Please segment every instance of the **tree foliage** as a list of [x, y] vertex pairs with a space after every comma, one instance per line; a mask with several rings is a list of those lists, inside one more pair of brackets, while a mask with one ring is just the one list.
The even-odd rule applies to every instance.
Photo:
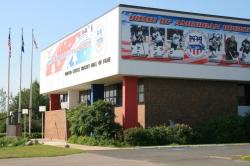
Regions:
[[3, 88], [1, 88], [0, 91], [0, 113], [5, 111], [6, 109], [6, 103], [7, 95]]
[[[40, 94], [40, 86], [38, 82], [36, 81], [34, 81], [32, 85], [32, 131], [35, 132], [39, 132], [41, 129], [41, 113], [39, 113], [39, 106], [46, 106], [47, 109], [49, 106], [49, 97]], [[21, 92], [21, 109], [28, 109], [29, 107], [30, 89], [23, 89]], [[19, 99], [19, 93], [11, 99], [10, 106], [10, 111], [18, 111]]]

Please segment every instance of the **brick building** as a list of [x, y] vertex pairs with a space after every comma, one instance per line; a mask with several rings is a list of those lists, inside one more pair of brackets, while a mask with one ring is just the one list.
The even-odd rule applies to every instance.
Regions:
[[46, 111], [45, 122], [45, 138], [52, 139], [65, 139], [65, 108], [70, 108], [82, 102], [91, 104], [100, 98], [113, 103], [115, 107], [116, 121], [126, 128], [137, 126], [147, 127], [162, 124], [169, 124], [170, 120], [176, 123], [186, 123], [192, 125], [196, 125], [200, 123], [219, 116], [242, 114], [250, 110], [250, 19], [245, 19], [210, 15], [124, 5], [120, 5], [105, 14], [45, 49], [41, 53], [41, 68], [40, 72], [41, 94], [50, 94], [50, 111]]

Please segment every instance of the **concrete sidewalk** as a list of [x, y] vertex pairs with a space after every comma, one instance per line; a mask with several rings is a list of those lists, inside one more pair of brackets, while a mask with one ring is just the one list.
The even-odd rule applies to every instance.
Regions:
[[[234, 146], [242, 146], [249, 145], [250, 147], [250, 143], [243, 143], [225, 144], [211, 144], [193, 145], [174, 145], [156, 146], [144, 146], [126, 147], [118, 147], [92, 146], [85, 145], [73, 144], [68, 143], [71, 149], [72, 148], [78, 149], [86, 151], [95, 151], [114, 150], [120, 150], [139, 149], [148, 149], [159, 148], [157, 149], [166, 148], [179, 148], [198, 147], [221, 147], [229, 145]], [[48, 145], [60, 147], [65, 147], [66, 143], [65, 141], [57, 140], [48, 140], [36, 139], [39, 143], [43, 143], [46, 145]]]
[[[71, 148], [79, 149], [82, 150], [86, 151], [107, 150], [113, 150], [122, 149], [120, 148], [112, 147], [96, 146], [81, 145], [77, 144], [73, 144], [67, 143], [70, 147]], [[65, 147], [66, 143], [65, 141], [57, 140], [49, 140], [35, 139], [40, 143], [44, 143], [42, 144], [48, 145], [60, 147]]]

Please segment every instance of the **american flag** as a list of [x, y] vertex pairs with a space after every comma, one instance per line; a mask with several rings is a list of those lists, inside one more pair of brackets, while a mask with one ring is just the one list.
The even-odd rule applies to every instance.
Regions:
[[9, 30], [8, 43], [9, 53], [9, 57], [11, 57], [11, 39], [10, 32]]
[[23, 33], [22, 35], [22, 43], [21, 50], [24, 54], [24, 44]]
[[37, 43], [33, 34], [33, 42], [35, 46], [36, 49], [38, 49]]

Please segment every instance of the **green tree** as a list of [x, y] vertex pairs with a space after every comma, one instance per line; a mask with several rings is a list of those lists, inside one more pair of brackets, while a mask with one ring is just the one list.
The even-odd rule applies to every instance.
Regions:
[[[37, 132], [41, 131], [41, 114], [39, 111], [39, 106], [46, 106], [47, 109], [49, 106], [49, 97], [45, 95], [41, 95], [40, 92], [40, 86], [38, 82], [36, 81], [34, 81], [32, 85], [32, 130], [33, 132]], [[22, 97], [21, 106], [22, 109], [28, 109], [29, 107], [29, 101], [30, 93], [30, 89], [23, 89], [21, 92]], [[19, 97], [19, 93], [14, 97], [12, 98], [10, 106], [10, 111], [17, 111], [18, 109]]]
[[6, 113], [6, 103], [7, 95], [3, 88], [1, 88], [0, 91], [0, 133], [5, 133], [6, 128], [6, 124], [5, 121], [6, 123], [5, 117], [7, 116]]
[[5, 110], [6, 112], [6, 101], [7, 97], [6, 93], [2, 87], [0, 90], [0, 113], [4, 112]]

